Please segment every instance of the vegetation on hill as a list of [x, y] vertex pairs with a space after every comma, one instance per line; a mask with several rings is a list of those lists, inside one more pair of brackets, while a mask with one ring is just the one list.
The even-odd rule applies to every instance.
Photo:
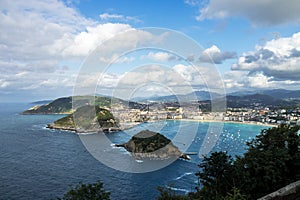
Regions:
[[[79, 108], [73, 113], [66, 116], [62, 118], [57, 120], [52, 124], [48, 125], [49, 128], [51, 128], [69, 130], [73, 130], [92, 131], [97, 130], [104, 129], [117, 126], [117, 124], [112, 114], [108, 110], [101, 108], [98, 106], [91, 106], [87, 105]], [[75, 120], [76, 124], [74, 122]]]
[[67, 114], [71, 113], [72, 109], [72, 98], [70, 97], [63, 97], [65, 98], [60, 98], [53, 101], [47, 104], [42, 105], [38, 106], [35, 106], [32, 108], [23, 112], [22, 114]]
[[[172, 193], [167, 189], [160, 188], [160, 195], [159, 199], [203, 199], [207, 200], [230, 199], [256, 199], [279, 189], [287, 185], [300, 179], [300, 137], [299, 133], [300, 127], [279, 126], [281, 127], [264, 130], [252, 141], [247, 144], [249, 148], [247, 152], [242, 156], [234, 159], [225, 152], [214, 152], [209, 157], [205, 157], [199, 166], [202, 170], [195, 174], [198, 177], [200, 185], [196, 187], [196, 192], [189, 193], [187, 196], [177, 195]], [[235, 196], [240, 198], [232, 198]]]
[[66, 193], [64, 195], [62, 198], [56, 198], [59, 200], [109, 200], [110, 198], [110, 192], [105, 191], [103, 188], [103, 186], [102, 182], [98, 181], [97, 183], [91, 184], [79, 184], [74, 187], [70, 187], [72, 188]]
[[140, 159], [147, 158], [153, 158], [166, 159], [172, 156], [180, 157], [185, 159], [189, 158], [179, 150], [171, 141], [171, 140], [162, 135], [158, 133], [147, 130], [145, 130], [138, 133], [131, 138], [127, 143], [119, 145], [116, 145], [123, 147], [128, 151], [136, 158]]
[[59, 98], [53, 101], [47, 103], [43, 105], [37, 105], [21, 113], [24, 114], [69, 114], [73, 112], [74, 111], [72, 108], [72, 103], [75, 103], [75, 105], [93, 105], [98, 106], [104, 108], [109, 108], [122, 106], [126, 108], [132, 108], [136, 109], [137, 108], [143, 110], [147, 108], [147, 106], [143, 104], [140, 104], [135, 102], [127, 101], [120, 99], [111, 97], [95, 96], [94, 101], [96, 102], [91, 102], [90, 103], [91, 99], [86, 97], [87, 96], [76, 96], [75, 98], [71, 97], [67, 97]]

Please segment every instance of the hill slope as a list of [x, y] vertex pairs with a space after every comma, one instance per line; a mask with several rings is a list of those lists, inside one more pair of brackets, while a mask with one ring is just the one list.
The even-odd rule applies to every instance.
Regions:
[[23, 112], [22, 114], [68, 114], [72, 112], [72, 98], [70, 97], [64, 97], [55, 100], [47, 104], [42, 105], [38, 105], [31, 108]]
[[[37, 105], [21, 113], [24, 114], [69, 114], [73, 112], [72, 107], [72, 97], [62, 97], [64, 98], [59, 98], [49, 103], [42, 105]], [[108, 97], [96, 96], [95, 99], [95, 106], [99, 106], [105, 108], [110, 108], [116, 106], [120, 106], [132, 108], [137, 108], [146, 109], [146, 105], [141, 104], [134, 102], [128, 101], [130, 102], [121, 99]], [[77, 102], [81, 105], [87, 105], [92, 103], [88, 101], [90, 99], [83, 96], [81, 97], [76, 97], [76, 102]]]
[[75, 131], [80, 132], [89, 132], [102, 131], [106, 131], [112, 128], [116, 130], [118, 125], [117, 124], [113, 116], [108, 110], [101, 108], [97, 105], [96, 107], [87, 105], [79, 108], [72, 114], [70, 114], [62, 118], [57, 120], [53, 123], [48, 125], [47, 127], [51, 129], [58, 129]]

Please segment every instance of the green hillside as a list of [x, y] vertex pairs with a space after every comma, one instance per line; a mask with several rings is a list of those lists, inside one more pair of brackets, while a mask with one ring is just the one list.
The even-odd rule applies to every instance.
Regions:
[[[77, 109], [73, 114], [70, 114], [58, 120], [57, 120], [53, 123], [48, 125], [48, 128], [56, 129], [71, 130], [84, 131], [82, 132], [91, 131], [96, 131], [101, 130], [108, 129], [112, 127], [117, 127], [117, 124], [112, 114], [108, 110], [101, 108], [98, 106], [91, 106], [87, 105]], [[75, 120], [76, 124], [74, 122]]]
[[33, 107], [23, 112], [22, 114], [68, 114], [72, 112], [72, 98], [70, 97], [64, 97], [55, 100], [47, 104], [36, 106]]
[[172, 142], [172, 141], [159, 133], [154, 132], [147, 130], [143, 130], [135, 135], [126, 143], [119, 145], [115, 145], [118, 147], [123, 147], [132, 154], [134, 158], [141, 159], [149, 158], [152, 159], [166, 159], [173, 156], [178, 157], [185, 159], [189, 159], [189, 157], [180, 151]]
[[72, 104], [75, 98], [75, 104], [80, 105], [93, 105], [98, 106], [104, 108], [108, 108], [121, 106], [129, 108], [137, 108], [146, 109], [146, 105], [134, 102], [122, 100], [122, 99], [99, 96], [95, 96], [95, 102], [90, 102], [92, 98], [91, 97], [81, 96], [76, 96], [73, 100], [72, 97], [67, 97], [59, 98], [49, 103], [42, 105], [37, 105], [21, 113], [24, 114], [69, 114], [73, 112], [72, 108]]

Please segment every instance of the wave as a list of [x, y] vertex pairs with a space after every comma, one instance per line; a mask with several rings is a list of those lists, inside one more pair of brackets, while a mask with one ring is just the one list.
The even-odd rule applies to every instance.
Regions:
[[[80, 136], [83, 136], [88, 135], [99, 134], [96, 132], [76, 132], [74, 133]], [[63, 130], [61, 131], [73, 132], [75, 131]]]
[[120, 149], [122, 147], [117, 147], [116, 144], [112, 143], [109, 145], [114, 149]]
[[178, 180], [186, 176], [193, 174], [192, 172], [189, 172], [185, 173], [182, 175], [174, 179], [177, 180]]
[[167, 186], [167, 188], [173, 190], [173, 191], [177, 191], [184, 192], [186, 194], [190, 192], [191, 191], [186, 189], [180, 188], [179, 188]]

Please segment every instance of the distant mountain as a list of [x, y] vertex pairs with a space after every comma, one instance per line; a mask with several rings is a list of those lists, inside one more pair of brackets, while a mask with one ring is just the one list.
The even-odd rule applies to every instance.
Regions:
[[263, 94], [269, 95], [276, 98], [285, 99], [300, 99], [300, 90], [290, 90], [280, 89], [276, 89], [274, 90], [269, 90], [263, 91]]
[[195, 99], [195, 98], [199, 101], [208, 100], [217, 98], [221, 97], [221, 95], [217, 93], [205, 91], [194, 91], [196, 92], [186, 94], [184, 95], [174, 95], [160, 96], [146, 97], [148, 98], [139, 97], [132, 99], [135, 101], [144, 102], [148, 101], [163, 102], [175, 102], [179, 101], [186, 102], [190, 102], [190, 101]]
[[[235, 108], [240, 107], [255, 107], [259, 106], [268, 107], [285, 107], [287, 108], [300, 106], [300, 90], [291, 90], [277, 89], [275, 90], [267, 90], [255, 92], [251, 91], [238, 92], [232, 93], [226, 96], [227, 107], [231, 107]], [[139, 97], [139, 102], [150, 102], [148, 101], [156, 102], [162, 106], [166, 106], [170, 103], [172, 103], [180, 101], [188, 104], [190, 102], [196, 97], [198, 101], [204, 105], [203, 109], [209, 110], [210, 102], [212, 100], [216, 100], [222, 98], [222, 95], [215, 93], [211, 93], [207, 91], [195, 91], [195, 92], [183, 95], [155, 96], [148, 98], [143, 99]], [[69, 114], [73, 112], [72, 107], [72, 97], [63, 97], [50, 102], [44, 101], [36, 102], [35, 106], [23, 112], [22, 114]], [[104, 108], [116, 107], [133, 108], [143, 110], [147, 110], [147, 105], [143, 103], [139, 103], [134, 101], [128, 101], [117, 98], [100, 96], [95, 96], [95, 105]], [[87, 98], [84, 96], [81, 97], [77, 97], [75, 101], [80, 102], [80, 105], [87, 105], [92, 102], [87, 102]], [[42, 105], [39, 103], [46, 103]]]
[[233, 96], [231, 95], [227, 96], [226, 100], [227, 102], [227, 107], [237, 108], [242, 107], [254, 107], [258, 106], [269, 107], [288, 107], [293, 105], [293, 102], [288, 101], [281, 99], [272, 97], [272, 96], [264, 94], [249, 94], [251, 95], [237, 96]]
[[282, 99], [300, 99], [300, 90], [295, 90], [277, 89], [273, 89], [271, 90], [250, 91], [240, 91], [232, 93], [229, 93], [229, 95], [234, 96], [242, 96], [254, 94], [263, 94], [268, 95], [275, 98]]

